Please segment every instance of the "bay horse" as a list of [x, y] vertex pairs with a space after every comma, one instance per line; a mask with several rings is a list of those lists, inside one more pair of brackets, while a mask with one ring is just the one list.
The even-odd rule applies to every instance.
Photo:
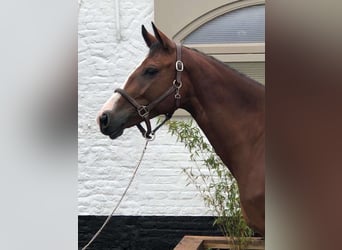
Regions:
[[[130, 76], [122, 89], [116, 89], [114, 93], [98, 112], [97, 119], [101, 132], [113, 139], [119, 137], [126, 128], [137, 125], [145, 137], [149, 138], [157, 131], [151, 129], [150, 119], [162, 114], [166, 116], [165, 120], [169, 119], [177, 108], [186, 109], [192, 116], [205, 134], [218, 155], [229, 169], [236, 180], [239, 188], [242, 211], [248, 225], [263, 236], [265, 232], [265, 158], [264, 154], [265, 142], [265, 90], [264, 86], [231, 68], [219, 61], [195, 50], [177, 44], [170, 39], [152, 23], [154, 37], [142, 24], [142, 35], [149, 50], [148, 55]], [[144, 121], [146, 125], [146, 130], [139, 124]]]

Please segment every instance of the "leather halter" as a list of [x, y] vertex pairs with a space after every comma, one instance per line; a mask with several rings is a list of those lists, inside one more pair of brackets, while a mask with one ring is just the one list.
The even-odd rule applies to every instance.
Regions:
[[176, 108], [179, 108], [180, 104], [181, 95], [180, 95], [179, 91], [182, 86], [181, 73], [184, 69], [184, 65], [181, 59], [181, 44], [176, 44], [176, 55], [177, 57], [175, 65], [176, 73], [176, 79], [173, 81], [172, 86], [156, 99], [147, 105], [141, 105], [125, 91], [122, 89], [118, 88], [113, 91], [122, 95], [136, 110], [138, 114], [144, 121], [146, 125], [146, 130], [140, 123], [136, 125], [144, 137], [148, 139], [153, 139], [155, 132], [168, 120], [172, 117], [173, 113], [166, 113], [164, 119], [156, 128], [152, 130], [149, 115], [152, 109], [154, 108], [168, 96], [175, 92], [174, 97], [176, 101]]

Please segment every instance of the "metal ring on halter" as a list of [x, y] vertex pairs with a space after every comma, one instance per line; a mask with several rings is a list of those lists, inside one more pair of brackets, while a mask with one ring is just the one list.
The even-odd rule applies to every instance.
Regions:
[[148, 133], [146, 132], [145, 131], [144, 138], [149, 141], [153, 141], [156, 137], [155, 133], [152, 133], [148, 136], [150, 136], [149, 138], [146, 134]]
[[173, 84], [177, 89], [180, 89], [182, 86], [182, 81], [179, 81], [179, 83], [176, 79], [175, 81], [174, 79]]
[[178, 72], [182, 72], [184, 69], [184, 65], [182, 61], [181, 60], [177, 60], [175, 64], [176, 68], [176, 69]]

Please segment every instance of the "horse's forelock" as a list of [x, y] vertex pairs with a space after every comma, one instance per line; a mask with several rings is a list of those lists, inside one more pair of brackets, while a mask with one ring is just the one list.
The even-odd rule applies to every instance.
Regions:
[[170, 49], [165, 49], [161, 43], [157, 41], [157, 42], [152, 43], [150, 47], [149, 54], [147, 55], [151, 56], [155, 55], [157, 53], [162, 53], [169, 54], [171, 52]]
[[151, 55], [155, 55], [154, 54], [161, 51], [162, 49], [163, 51], [163, 47], [159, 42], [155, 42], [150, 46], [149, 55], [153, 56]]

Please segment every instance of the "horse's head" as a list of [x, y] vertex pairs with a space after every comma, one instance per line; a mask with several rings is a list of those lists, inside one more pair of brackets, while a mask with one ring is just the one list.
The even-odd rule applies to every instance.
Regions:
[[161, 114], [166, 114], [171, 115], [179, 107], [180, 101], [180, 89], [182, 84], [180, 79], [180, 75], [183, 70], [183, 62], [175, 62], [179, 60], [181, 47], [178, 46], [164, 34], [155, 27], [153, 23], [152, 24], [155, 36], [151, 35], [142, 25], [142, 34], [145, 41], [150, 50], [147, 56], [137, 68], [130, 76], [122, 89], [116, 89], [115, 92], [103, 106], [98, 113], [97, 120], [102, 133], [109, 136], [114, 139], [121, 135], [125, 128], [140, 124], [144, 120], [147, 126], [147, 132], [142, 132], [148, 135], [151, 133], [149, 119]]

